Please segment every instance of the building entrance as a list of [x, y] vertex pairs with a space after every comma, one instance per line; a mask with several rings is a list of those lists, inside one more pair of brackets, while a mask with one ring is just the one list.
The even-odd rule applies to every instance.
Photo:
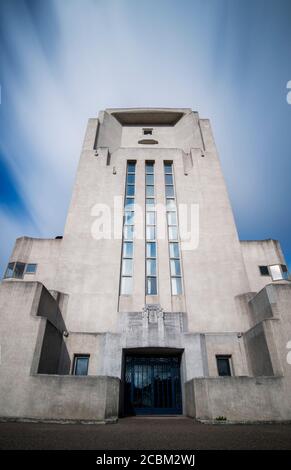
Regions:
[[165, 414], [182, 414], [182, 409], [180, 367], [180, 356], [170, 356], [159, 354], [150, 356], [126, 354], [125, 359], [124, 382], [124, 409], [126, 415]]

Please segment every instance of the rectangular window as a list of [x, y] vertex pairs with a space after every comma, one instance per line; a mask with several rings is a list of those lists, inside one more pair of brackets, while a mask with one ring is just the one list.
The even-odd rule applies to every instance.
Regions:
[[13, 274], [13, 278], [20, 279], [24, 278], [23, 277], [24, 272], [25, 268], [25, 263], [17, 262], [16, 261]]
[[25, 274], [34, 274], [36, 273], [37, 265], [38, 264], [33, 264], [31, 263], [26, 265]]
[[127, 162], [126, 182], [124, 206], [125, 211], [124, 216], [123, 238], [122, 251], [121, 276], [120, 283], [120, 295], [131, 295], [133, 286], [133, 249], [134, 227], [134, 213], [135, 191], [135, 174], [136, 162]]
[[156, 248], [156, 243], [154, 242], [147, 242], [146, 245], [146, 257], [149, 258], [156, 258], [157, 253]]
[[268, 276], [270, 275], [269, 271], [268, 266], [259, 266], [260, 274], [263, 276]]
[[145, 167], [145, 187], [146, 209], [145, 219], [146, 245], [146, 295], [157, 295], [157, 255], [156, 232], [156, 224], [155, 201], [155, 187], [154, 166], [154, 162], [146, 162]]
[[283, 278], [283, 277], [280, 265], [272, 265], [268, 267], [270, 268], [269, 269], [272, 277], [272, 280], [276, 281], [277, 280], [282, 280]]
[[178, 220], [174, 186], [173, 167], [173, 162], [164, 162], [165, 193], [166, 202], [167, 220], [168, 231], [169, 251], [170, 276], [171, 278], [171, 289], [172, 295], [182, 295], [182, 277], [179, 244]]
[[9, 263], [6, 270], [4, 275], [4, 279], [7, 278], [12, 278], [13, 276], [14, 269], [15, 263], [13, 262], [11, 263]]
[[87, 355], [76, 355], [74, 356], [73, 375], [84, 376], [88, 375], [89, 357], [91, 356]]
[[218, 375], [221, 376], [231, 376], [231, 366], [230, 362], [231, 360], [231, 356], [229, 355], [218, 355], [216, 356]]

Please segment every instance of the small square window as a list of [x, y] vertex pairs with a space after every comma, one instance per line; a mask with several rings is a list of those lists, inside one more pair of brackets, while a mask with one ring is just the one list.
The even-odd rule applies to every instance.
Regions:
[[25, 274], [34, 274], [36, 273], [37, 265], [38, 264], [33, 264], [31, 263], [26, 265]]
[[166, 186], [165, 189], [166, 194], [166, 198], [174, 198], [174, 187], [172, 186]]
[[6, 271], [4, 275], [4, 278], [12, 278], [13, 276], [13, 274], [15, 263], [9, 263], [7, 267]]
[[125, 210], [133, 210], [134, 203], [135, 201], [133, 197], [131, 198], [126, 198], [125, 203]]
[[172, 211], [167, 213], [167, 217], [168, 225], [177, 225], [177, 215], [175, 211]]
[[126, 211], [125, 213], [124, 220], [124, 224], [127, 225], [133, 225], [134, 223], [134, 212], [132, 211]]
[[129, 241], [133, 240], [134, 232], [134, 226], [130, 225], [126, 226], [124, 226], [123, 232], [124, 236], [124, 240], [129, 240]]
[[153, 129], [151, 128], [144, 128], [143, 131], [143, 135], [152, 135], [153, 131]]
[[155, 199], [153, 198], [147, 198], [146, 201], [146, 209], [149, 210], [153, 210], [155, 206]]
[[217, 355], [216, 357], [218, 373], [219, 376], [231, 376], [231, 366], [230, 364], [231, 356], [225, 355]]
[[173, 185], [173, 175], [171, 174], [166, 174], [165, 177], [165, 184], [168, 185]]
[[169, 240], [178, 240], [178, 230], [177, 226], [169, 226], [168, 229], [168, 236]]
[[127, 177], [127, 184], [133, 184], [134, 186], [135, 182], [135, 174], [128, 174]]
[[263, 276], [268, 276], [270, 275], [269, 271], [268, 266], [259, 266], [260, 274]]
[[75, 355], [74, 358], [73, 375], [84, 376], [88, 375], [89, 357], [89, 355]]

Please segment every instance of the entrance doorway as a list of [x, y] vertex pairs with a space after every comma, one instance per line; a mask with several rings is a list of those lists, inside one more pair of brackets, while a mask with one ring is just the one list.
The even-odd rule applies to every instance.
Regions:
[[162, 349], [160, 353], [146, 355], [145, 352], [135, 353], [126, 353], [124, 359], [124, 410], [126, 415], [167, 414], [182, 414], [182, 408], [180, 366], [181, 354], [163, 354]]

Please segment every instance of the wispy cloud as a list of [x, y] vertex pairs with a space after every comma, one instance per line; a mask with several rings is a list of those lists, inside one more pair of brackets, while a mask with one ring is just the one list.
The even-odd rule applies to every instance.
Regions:
[[1, 231], [0, 262], [3, 270], [16, 236], [25, 235], [50, 237], [62, 233], [71, 190], [87, 119], [106, 107], [139, 106], [179, 106], [192, 107], [211, 119], [241, 236], [245, 238], [280, 238], [289, 258], [291, 252], [289, 175], [291, 170], [290, 155], [290, 130], [291, 106], [286, 103], [286, 82], [291, 79], [290, 51], [291, 47], [291, 9], [289, 1], [255, 0], [238, 1], [192, 0], [140, 0], [1, 0], [0, 37], [2, 102], [0, 106], [1, 181], [0, 222]]

